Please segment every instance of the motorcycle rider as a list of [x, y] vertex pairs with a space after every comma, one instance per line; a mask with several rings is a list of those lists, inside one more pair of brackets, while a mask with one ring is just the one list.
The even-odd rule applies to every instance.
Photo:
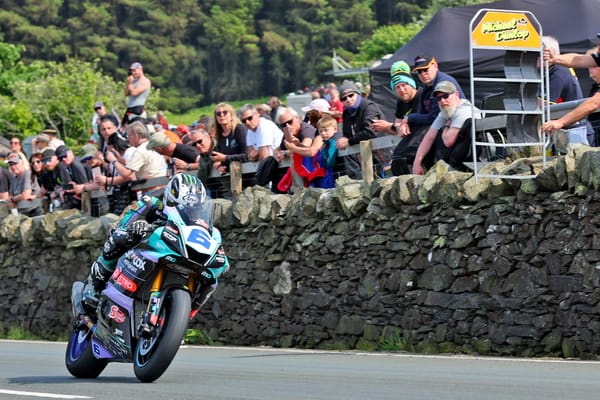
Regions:
[[[186, 204], [189, 199], [200, 200], [195, 206], [201, 206], [206, 200], [207, 194], [203, 185], [197, 176], [188, 174], [177, 174], [170, 180], [165, 188], [162, 200], [158, 197], [146, 195], [128, 210], [105, 243], [101, 254], [91, 266], [89, 275], [84, 283], [83, 294], [83, 303], [94, 309], [98, 303], [98, 296], [114, 271], [119, 257], [142, 240], [150, 235], [155, 228], [165, 225], [167, 218], [163, 211], [165, 206], [172, 207]], [[216, 288], [218, 276], [214, 276], [211, 270], [206, 269], [200, 273], [200, 284], [197, 292], [199, 295], [194, 297], [194, 311], [190, 317], [192, 318]], [[209, 267], [219, 267], [228, 266], [228, 261], [221, 246], [215, 259]]]

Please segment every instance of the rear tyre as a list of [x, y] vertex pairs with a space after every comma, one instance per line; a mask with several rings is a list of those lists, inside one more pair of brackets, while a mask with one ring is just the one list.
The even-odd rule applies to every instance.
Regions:
[[189, 293], [182, 289], [176, 289], [169, 292], [166, 296], [160, 312], [158, 325], [154, 331], [151, 337], [140, 337], [137, 344], [134, 356], [134, 371], [137, 378], [144, 382], [151, 382], [159, 378], [168, 367], [174, 358], [179, 348], [187, 327], [189, 314], [191, 310], [191, 301]]
[[92, 351], [91, 331], [86, 329], [76, 328], [72, 332], [67, 346], [65, 360], [66, 366], [69, 372], [76, 378], [84, 378], [88, 379], [95, 378], [104, 370], [108, 362], [107, 360], [99, 359], [95, 358]]

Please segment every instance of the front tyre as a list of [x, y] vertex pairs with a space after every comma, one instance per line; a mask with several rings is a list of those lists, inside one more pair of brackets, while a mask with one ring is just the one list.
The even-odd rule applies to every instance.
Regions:
[[151, 337], [140, 337], [134, 355], [134, 371], [137, 378], [144, 382], [151, 382], [159, 378], [168, 367], [174, 358], [179, 348], [187, 327], [189, 314], [191, 310], [191, 301], [189, 293], [182, 289], [174, 289], [167, 294], [162, 305], [157, 325], [152, 333]]
[[73, 330], [67, 345], [65, 360], [66, 366], [68, 370], [74, 377], [87, 379], [96, 378], [105, 368], [108, 362], [107, 360], [95, 358], [92, 351], [92, 333], [88, 329], [80, 327]]

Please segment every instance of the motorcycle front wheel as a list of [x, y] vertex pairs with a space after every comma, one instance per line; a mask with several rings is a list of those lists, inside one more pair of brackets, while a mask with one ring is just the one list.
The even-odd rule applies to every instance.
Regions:
[[169, 292], [164, 299], [159, 316], [158, 323], [150, 337], [140, 337], [137, 344], [134, 356], [134, 371], [137, 378], [144, 382], [151, 382], [159, 378], [168, 367], [174, 358], [178, 350], [186, 330], [191, 309], [191, 299], [189, 293], [182, 289], [174, 289]]
[[82, 328], [75, 328], [72, 332], [67, 345], [65, 360], [66, 366], [68, 370], [74, 377], [87, 379], [96, 378], [105, 368], [108, 362], [107, 360], [95, 358], [92, 351], [92, 342], [91, 338], [92, 334], [88, 329]]

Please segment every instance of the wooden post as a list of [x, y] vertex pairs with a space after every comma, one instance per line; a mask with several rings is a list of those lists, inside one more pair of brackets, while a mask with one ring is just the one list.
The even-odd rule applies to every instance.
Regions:
[[91, 215], [91, 196], [89, 192], [85, 192], [81, 193], [81, 211], [82, 213], [87, 215]]
[[231, 191], [234, 198], [238, 196], [242, 191], [242, 166], [240, 162], [236, 161], [232, 161], [229, 166]]
[[372, 144], [370, 140], [360, 141], [360, 150], [361, 162], [362, 176], [364, 181], [368, 184], [372, 183], [374, 179], [373, 164], [373, 159]]

